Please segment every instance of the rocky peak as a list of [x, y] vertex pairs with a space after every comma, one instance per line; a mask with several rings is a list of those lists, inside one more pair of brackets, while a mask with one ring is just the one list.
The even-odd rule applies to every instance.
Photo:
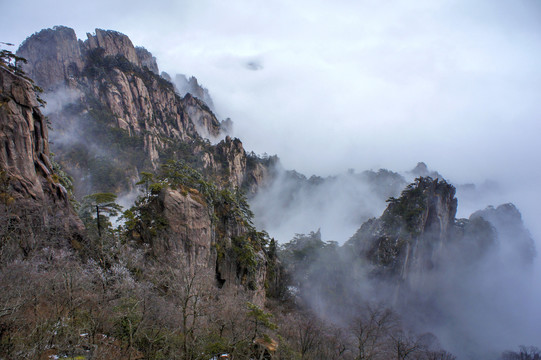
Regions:
[[481, 219], [488, 221], [497, 231], [499, 242], [504, 245], [508, 245], [509, 249], [515, 256], [514, 260], [522, 264], [531, 264], [536, 254], [535, 244], [529, 232], [524, 225], [521, 214], [517, 208], [512, 203], [508, 203], [497, 206], [499, 207], [490, 206], [483, 210], [477, 211], [470, 216], [470, 221]]
[[192, 96], [190, 93], [187, 93], [182, 101], [188, 114], [194, 123], [199, 133], [202, 137], [214, 140], [219, 137], [220, 133], [221, 125], [220, 123], [207, 105], [201, 100]]
[[416, 167], [409, 171], [410, 174], [416, 177], [426, 177], [439, 178], [443, 178], [442, 175], [435, 171], [430, 170], [426, 164], [426, 163], [422, 162], [418, 162], [416, 166]]
[[427, 175], [429, 172], [426, 163], [422, 162], [418, 162], [414, 169], [413, 169], [409, 172], [416, 174], [420, 176], [427, 176]]
[[87, 39], [84, 44], [87, 50], [92, 50], [98, 48], [104, 49], [104, 56], [114, 56], [119, 55], [123, 56], [132, 63], [137, 66], [141, 66], [141, 61], [132, 42], [129, 37], [117, 31], [109, 30], [95, 29], [95, 36], [87, 32]]
[[156, 58], [147, 50], [143, 47], [137, 47], [135, 48], [136, 52], [141, 64], [141, 66], [145, 67], [146, 66], [149, 70], [158, 75], [159, 75], [159, 71]]
[[228, 176], [232, 183], [232, 186], [237, 187], [241, 187], [244, 181], [244, 176], [246, 172], [246, 154], [241, 141], [237, 138], [232, 139], [230, 136], [226, 136], [226, 138], [217, 145], [216, 150], [219, 159], [220, 159], [222, 168]]
[[22, 67], [32, 79], [40, 86], [47, 90], [51, 90], [69, 83], [76, 77], [83, 68], [83, 62], [80, 47], [75, 33], [73, 29], [62, 26], [57, 26], [52, 29], [45, 29], [33, 35], [22, 43], [17, 52], [18, 55], [25, 58], [30, 62]]
[[455, 188], [444, 180], [422, 177], [406, 187], [399, 198], [389, 198], [388, 206], [380, 218], [367, 220], [347, 243], [348, 247], [354, 248], [355, 252], [372, 264], [374, 275], [407, 282], [420, 281], [425, 273], [449, 263], [467, 266], [477, 263], [489, 253], [499, 247], [508, 254], [515, 255], [507, 257], [520, 264], [531, 264], [535, 253], [534, 242], [523, 224], [520, 213], [513, 204], [504, 204], [495, 208], [491, 206], [484, 210], [478, 211], [471, 215], [469, 219], [456, 219], [457, 203], [455, 196]]
[[365, 223], [349, 241], [353, 245], [376, 266], [376, 272], [382, 275], [391, 276], [400, 276], [403, 280], [413, 271], [432, 268], [436, 256], [449, 240], [457, 209], [457, 200], [455, 196], [455, 188], [444, 180], [433, 179], [429, 177], [419, 177], [403, 191], [399, 198], [390, 198], [388, 207], [379, 219], [373, 219]]
[[196, 77], [192, 76], [188, 79], [185, 74], [177, 74], [174, 80], [174, 84], [178, 91], [181, 96], [183, 96], [189, 93], [190, 94], [204, 102], [210, 109], [214, 108], [213, 102], [207, 89], [201, 86], [198, 81]]

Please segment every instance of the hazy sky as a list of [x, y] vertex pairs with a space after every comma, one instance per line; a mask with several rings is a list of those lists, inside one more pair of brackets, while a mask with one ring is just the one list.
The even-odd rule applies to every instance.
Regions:
[[[508, 199], [520, 203], [532, 198], [541, 201], [538, 185], [541, 174], [541, 120], [541, 2], [537, 0], [458, 0], [374, 1], [270, 0], [127, 1], [101, 0], [89, 2], [57, 1], [2, 0], [2, 6], [0, 41], [19, 43], [33, 32], [56, 25], [72, 26], [80, 39], [96, 28], [114, 29], [127, 34], [136, 45], [144, 46], [156, 56], [161, 70], [195, 75], [210, 92], [220, 118], [231, 117], [235, 123], [235, 134], [242, 139], [248, 150], [278, 154], [286, 168], [294, 168], [308, 175], [342, 172], [349, 168], [360, 170], [382, 167], [405, 171], [421, 160], [456, 182], [480, 181], [491, 176], [519, 191], [523, 200]], [[521, 207], [532, 207], [537, 202], [531, 202]]]

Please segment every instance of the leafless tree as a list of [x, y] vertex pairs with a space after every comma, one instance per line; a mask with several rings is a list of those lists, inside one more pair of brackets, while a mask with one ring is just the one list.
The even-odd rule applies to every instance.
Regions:
[[422, 348], [421, 344], [416, 336], [402, 329], [397, 329], [399, 330], [393, 332], [390, 336], [391, 340], [391, 349], [393, 357], [397, 360], [403, 360], [411, 357], [418, 353]]
[[541, 349], [534, 346], [527, 346], [521, 345], [518, 352], [510, 351], [505, 351], [502, 355], [502, 360], [541, 360]]
[[212, 293], [212, 277], [209, 268], [195, 265], [190, 267], [180, 253], [176, 256], [172, 256], [167, 263], [161, 262], [154, 269], [155, 274], [159, 276], [157, 288], [166, 298], [173, 302], [180, 315], [179, 324], [178, 328], [182, 333], [182, 346], [183, 358], [187, 360], [193, 359], [195, 355], [194, 348], [198, 340], [199, 334], [197, 330], [203, 318], [207, 316], [207, 307], [209, 306]]
[[397, 321], [396, 316], [393, 311], [382, 304], [366, 304], [357, 311], [358, 314], [351, 320], [349, 328], [355, 339], [357, 350], [356, 360], [371, 360], [384, 358], [383, 354], [387, 348], [390, 334], [397, 325]]

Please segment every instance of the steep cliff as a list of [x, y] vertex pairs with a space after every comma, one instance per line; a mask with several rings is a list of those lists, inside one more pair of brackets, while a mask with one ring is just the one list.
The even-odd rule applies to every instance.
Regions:
[[193, 76], [188, 79], [184, 74], [177, 74], [175, 77], [173, 82], [181, 96], [184, 96], [189, 93], [194, 96], [203, 101], [207, 104], [210, 109], [214, 108], [213, 102], [208, 90], [200, 85], [197, 79]]
[[[127, 36], [117, 32], [97, 29], [94, 35], [88, 33], [86, 41], [77, 40], [73, 30], [65, 27], [55, 27], [32, 35], [19, 48], [18, 55], [29, 59], [24, 68], [36, 80], [37, 84], [50, 91], [44, 96], [59, 106], [47, 110], [54, 130], [59, 136], [54, 139], [53, 149], [62, 163], [81, 180], [78, 193], [83, 194], [93, 191], [112, 191], [129, 190], [138, 171], [156, 169], [168, 159], [182, 158], [226, 184], [253, 189], [265, 181], [261, 178], [265, 173], [258, 167], [246, 168], [246, 154], [239, 140], [235, 142], [235, 148], [230, 147], [231, 141], [226, 140], [223, 145], [213, 146], [207, 139], [218, 141], [225, 136], [220, 123], [210, 109], [208, 93], [202, 89], [194, 78], [187, 83], [192, 85], [190, 90], [198, 92], [180, 97], [177, 90], [169, 81], [159, 75], [156, 60], [147, 50], [135, 47]], [[101, 182], [90, 174], [99, 172], [95, 162], [110, 168], [122, 168], [123, 177], [116, 171], [117, 180]], [[222, 157], [229, 158], [235, 163], [225, 164]], [[137, 154], [132, 160], [130, 154]], [[65, 93], [73, 94], [66, 98]]]
[[[82, 230], [82, 224], [71, 208], [67, 191], [61, 184], [59, 176], [53, 168], [49, 155], [47, 121], [40, 110], [34, 87], [30, 80], [17, 71], [3, 63], [0, 67], [0, 139], [1, 215], [2, 219], [0, 228], [2, 238], [0, 256], [14, 256], [19, 252], [26, 254], [35, 247], [44, 246], [43, 240], [51, 241], [46, 245], [53, 246], [58, 242], [63, 245], [70, 239], [78, 239]], [[18, 246], [12, 247], [9, 240], [18, 239]]]
[[156, 74], [159, 75], [159, 69], [157, 64], [157, 60], [149, 51], [142, 47], [136, 47], [135, 49], [141, 65], [142, 67], [146, 67], [151, 71]]
[[270, 241], [266, 233], [257, 231], [252, 223], [252, 215], [244, 196], [240, 191], [220, 188], [211, 181], [205, 180], [203, 175], [183, 162], [171, 161], [164, 166], [156, 182], [147, 185], [147, 191], [132, 210], [128, 225], [131, 230], [130, 236], [136, 240], [149, 245], [152, 256], [159, 258], [179, 255], [186, 260], [188, 265], [194, 269], [200, 267], [213, 269], [217, 287], [227, 289], [242, 290], [249, 293], [253, 301], [262, 304], [265, 298], [265, 289], [277, 280], [267, 271], [269, 267], [277, 268], [277, 258], [273, 257], [269, 248]]
[[535, 253], [534, 244], [522, 221], [520, 214], [513, 204], [502, 205], [497, 208], [490, 207], [472, 214], [469, 219], [456, 219], [457, 201], [455, 197], [455, 188], [444, 180], [434, 180], [429, 177], [419, 177], [403, 191], [399, 198], [392, 198], [388, 200], [389, 205], [380, 218], [367, 221], [348, 242], [347, 246], [354, 246], [356, 252], [372, 264], [374, 275], [408, 282], [412, 280], [412, 276], [429, 272], [447, 262], [464, 265], [475, 263], [496, 247], [506, 246], [511, 241], [508, 251], [516, 253], [514, 262], [527, 264], [531, 263]]
[[356, 234], [349, 241], [376, 266], [376, 271], [379, 275], [392, 276], [398, 276], [403, 279], [407, 278], [409, 273], [423, 269], [429, 269], [435, 266], [435, 258], [448, 241], [454, 224], [457, 205], [454, 187], [441, 180], [426, 177], [417, 179], [415, 183], [411, 184], [404, 190], [399, 198], [390, 198], [388, 207], [379, 219], [373, 219], [363, 224]]
[[33, 35], [22, 43], [17, 53], [21, 56], [31, 61], [31, 63], [24, 67], [25, 72], [40, 86], [47, 91], [53, 90], [58, 87], [66, 84], [69, 86], [75, 86], [75, 78], [78, 77], [84, 66], [80, 43], [78, 41], [73, 29], [61, 26], [58, 26], [53, 29], [45, 29]]
[[85, 46], [85, 50], [89, 51], [94, 50], [99, 48], [104, 50], [104, 56], [115, 56], [120, 55], [136, 66], [140, 66], [141, 62], [131, 41], [126, 35], [115, 31], [109, 30], [95, 29], [95, 36], [87, 32], [87, 39], [84, 44]]

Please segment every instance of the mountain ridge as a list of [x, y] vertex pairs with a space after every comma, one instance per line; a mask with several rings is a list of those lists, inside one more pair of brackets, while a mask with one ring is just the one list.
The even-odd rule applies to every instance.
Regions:
[[[87, 34], [86, 41], [77, 40], [74, 30], [66, 27], [56, 27], [52, 29], [46, 29], [27, 38], [19, 48], [18, 55], [27, 58], [28, 63], [22, 67], [42, 87], [48, 90], [52, 98], [57, 90], [74, 92], [71, 103], [64, 104], [71, 113], [66, 116], [58, 111], [49, 115], [57, 133], [81, 128], [80, 123], [101, 122], [92, 138], [93, 131], [76, 134], [70, 142], [82, 138], [78, 145], [113, 150], [112, 144], [104, 144], [99, 132], [99, 126], [116, 128], [119, 136], [143, 142], [145, 152], [139, 155], [139, 160], [146, 159], [146, 165], [124, 158], [121, 166], [117, 161], [115, 167], [125, 167], [125, 190], [129, 190], [135, 174], [140, 171], [158, 168], [158, 164], [176, 156], [191, 157], [193, 166], [234, 187], [242, 187], [251, 192], [264, 183], [269, 174], [269, 168], [259, 161], [247, 169], [247, 155], [240, 141], [231, 139], [222, 132], [220, 123], [207, 105], [200, 99], [188, 94], [181, 98], [171, 83], [157, 74], [157, 68], [151, 54], [142, 50], [137, 51], [127, 36], [118, 32], [96, 29], [96, 35]], [[71, 148], [60, 147], [54, 151], [72, 174], [82, 173], [77, 177], [87, 179], [89, 174], [65, 157], [66, 153], [74, 154]], [[205, 95], [195, 79], [191, 83], [192, 88]], [[204, 137], [219, 140], [216, 145], [211, 145]], [[150, 61], [152, 72], [146, 64]]]

